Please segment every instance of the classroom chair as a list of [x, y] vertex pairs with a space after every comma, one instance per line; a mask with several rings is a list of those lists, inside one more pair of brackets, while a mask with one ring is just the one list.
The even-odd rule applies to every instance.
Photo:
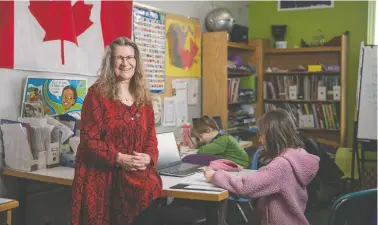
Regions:
[[342, 196], [333, 203], [330, 215], [328, 221], [328, 225], [377, 225], [377, 188], [374, 189], [371, 189], [352, 193]]
[[[240, 204], [241, 203], [247, 203], [250, 209], [253, 211], [254, 208], [253, 207], [251, 201], [251, 199], [246, 198], [242, 198], [235, 196], [230, 196], [228, 199], [228, 201], [235, 202], [239, 212], [243, 219], [246, 224], [248, 223], [248, 219], [245, 212], [244, 211]], [[253, 170], [257, 170], [258, 168], [259, 157], [261, 152], [263, 151], [263, 148], [261, 146], [254, 154], [252, 159], [251, 168]]]

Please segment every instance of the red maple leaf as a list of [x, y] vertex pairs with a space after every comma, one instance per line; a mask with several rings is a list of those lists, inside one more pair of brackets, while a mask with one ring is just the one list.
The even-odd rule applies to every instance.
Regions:
[[71, 7], [71, 1], [65, 1], [53, 0], [49, 1], [43, 0], [45, 1], [30, 0], [29, 9], [31, 13], [35, 18], [45, 32], [44, 42], [54, 40], [61, 40], [61, 51], [62, 65], [64, 65], [64, 41], [69, 41], [78, 45], [77, 37], [79, 36], [90, 27], [93, 23], [89, 18], [91, 14], [91, 10], [93, 5], [84, 4], [83, 0], [78, 1]]

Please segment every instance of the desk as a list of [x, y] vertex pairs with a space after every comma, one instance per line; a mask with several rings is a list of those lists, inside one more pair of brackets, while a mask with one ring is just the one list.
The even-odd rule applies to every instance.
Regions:
[[[168, 197], [181, 198], [186, 199], [201, 200], [215, 203], [213, 207], [211, 207], [213, 211], [216, 210], [216, 212], [211, 214], [211, 218], [206, 218], [210, 221], [218, 221], [211, 224], [225, 224], [225, 220], [227, 211], [227, 199], [229, 195], [228, 191], [219, 192], [201, 191], [170, 189], [171, 186], [181, 183], [187, 183], [184, 181], [190, 179], [191, 176], [182, 178], [178, 177], [165, 176], [161, 176], [163, 183], [163, 196]], [[26, 172], [14, 170], [7, 168], [3, 168], [3, 174], [7, 176], [22, 178], [26, 181], [31, 180], [68, 186], [72, 186], [72, 182], [74, 177], [74, 169], [66, 167], [57, 167], [49, 169], [43, 169], [31, 172]], [[245, 174], [252, 173], [252, 170], [242, 170], [241, 174]], [[25, 207], [25, 202], [22, 208], [23, 209], [22, 213], [25, 213], [26, 208]], [[22, 206], [21, 202], [20, 208]]]
[[11, 210], [18, 207], [19, 205], [18, 201], [10, 199], [0, 198], [0, 212], [8, 211], [7, 212], [7, 225], [11, 225], [12, 221], [12, 212]]

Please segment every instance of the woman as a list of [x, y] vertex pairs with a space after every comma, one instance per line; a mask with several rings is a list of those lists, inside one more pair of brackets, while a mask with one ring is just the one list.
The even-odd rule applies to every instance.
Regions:
[[76, 225], [123, 225], [156, 224], [155, 210], [158, 205], [158, 200], [162, 192], [162, 182], [155, 168], [158, 156], [156, 134], [154, 124], [154, 115], [150, 94], [140, 58], [140, 53], [135, 43], [124, 37], [120, 37], [111, 43], [106, 50], [102, 63], [98, 80], [89, 89], [83, 104], [80, 143], [77, 153], [75, 165], [75, 175], [73, 183], [72, 206], [72, 217], [71, 224]]

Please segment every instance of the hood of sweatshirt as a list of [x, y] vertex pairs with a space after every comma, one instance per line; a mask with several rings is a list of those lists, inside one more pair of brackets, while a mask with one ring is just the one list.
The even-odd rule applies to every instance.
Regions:
[[317, 172], [319, 168], [319, 160], [320, 160], [318, 156], [307, 153], [304, 149], [300, 148], [296, 149], [288, 149], [279, 157], [282, 157], [288, 160], [299, 182], [303, 185], [308, 185], [313, 179], [317, 173]]

